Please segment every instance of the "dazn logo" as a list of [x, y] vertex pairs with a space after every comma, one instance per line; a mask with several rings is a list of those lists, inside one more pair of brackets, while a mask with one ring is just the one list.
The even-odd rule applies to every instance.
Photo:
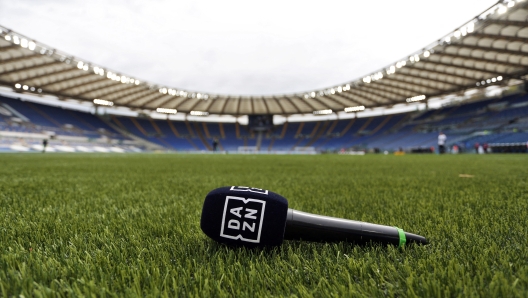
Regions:
[[248, 242], [259, 243], [264, 215], [266, 201], [261, 200], [240, 198], [242, 197], [227, 196], [226, 198], [220, 235], [222, 237]]

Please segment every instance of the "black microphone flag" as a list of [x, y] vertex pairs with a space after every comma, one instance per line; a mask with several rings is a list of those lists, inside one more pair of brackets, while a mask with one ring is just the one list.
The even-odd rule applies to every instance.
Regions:
[[424, 237], [406, 232], [399, 228], [312, 214], [289, 209], [287, 200], [279, 194], [263, 189], [239, 186], [230, 186], [215, 189], [206, 196], [203, 207], [200, 225], [203, 232], [215, 241], [229, 245], [252, 247], [277, 246], [282, 244], [284, 239], [294, 240], [292, 239], [326, 242], [333, 242], [344, 241], [362, 244], [373, 242], [402, 246], [408, 243], [428, 244]]
[[287, 200], [283, 197], [271, 191], [255, 188], [236, 186], [218, 188], [212, 191], [207, 195], [203, 207], [201, 221], [201, 228], [205, 234], [218, 242], [233, 245], [242, 245], [251, 247], [258, 246], [275, 246], [279, 245], [283, 242], [288, 206]]

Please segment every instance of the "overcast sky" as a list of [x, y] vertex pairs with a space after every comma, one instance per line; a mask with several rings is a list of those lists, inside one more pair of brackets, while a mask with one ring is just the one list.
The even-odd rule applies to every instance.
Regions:
[[360, 78], [394, 62], [422, 48], [467, 22], [497, 2], [496, 0], [451, 0], [301, 1], [274, 0], [258, 1], [209, 0], [205, 1], [128, 0], [0, 0], [0, 24], [22, 34], [72, 55], [139, 79], [180, 89], [220, 94], [261, 95], [301, 92], [332, 86]]

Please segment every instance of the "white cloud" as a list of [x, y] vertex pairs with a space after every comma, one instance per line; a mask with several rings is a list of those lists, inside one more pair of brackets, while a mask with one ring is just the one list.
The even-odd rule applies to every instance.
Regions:
[[73, 55], [141, 79], [178, 88], [224, 94], [273, 94], [297, 92], [330, 86], [359, 78], [391, 63], [423, 47], [464, 23], [493, 4], [496, 0], [454, 0], [434, 1], [430, 0], [326, 1], [200, 1], [134, 1], [82, 0], [60, 1], [0, 0], [0, 19], [3, 25]]

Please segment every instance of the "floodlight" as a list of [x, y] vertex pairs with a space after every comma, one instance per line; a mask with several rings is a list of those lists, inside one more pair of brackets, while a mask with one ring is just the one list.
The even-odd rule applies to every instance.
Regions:
[[499, 81], [502, 81], [503, 77], [501, 76], [497, 77], [498, 82]]
[[28, 47], [28, 40], [24, 38], [22, 38], [20, 43], [21, 47], [26, 48]]
[[357, 106], [353, 107], [348, 107], [343, 110], [348, 113], [353, 112], [361, 111], [365, 110], [365, 107], [363, 106]]
[[177, 112], [177, 110], [175, 109], [162, 108], [158, 108], [157, 107], [156, 112], [160, 113], [171, 114], [176, 114]]
[[21, 84], [17, 83], [16, 85], [15, 83], [15, 88], [20, 89], [21, 88]]
[[112, 106], [115, 104], [111, 101], [110, 101], [99, 99], [95, 99], [93, 100], [94, 104], [99, 105], [108, 106]]
[[33, 49], [34, 51], [36, 47], [36, 43], [32, 41], [31, 40], [28, 44], [28, 49], [33, 51]]
[[426, 99], [426, 96], [424, 95], [418, 95], [420, 96], [410, 97], [412, 98], [408, 98], [405, 100], [409, 103], [412, 102], [421, 101]]
[[500, 5], [498, 8], [498, 14], [505, 14], [503, 13], [507, 12], [507, 7], [503, 5]]
[[23, 85], [22, 89], [24, 90], [28, 90], [30, 88], [26, 85]]
[[316, 115], [328, 115], [333, 113], [334, 112], [330, 109], [327, 109], [323, 110], [313, 111], [313, 114]]
[[192, 111], [191, 110], [190, 115], [195, 116], [208, 116], [209, 114], [208, 112], [204, 111]]
[[474, 23], [472, 22], [468, 24], [467, 27], [467, 31], [468, 33], [472, 33], [474, 30]]
[[5, 40], [9, 41], [13, 40], [12, 39], [10, 35], [5, 35]]

